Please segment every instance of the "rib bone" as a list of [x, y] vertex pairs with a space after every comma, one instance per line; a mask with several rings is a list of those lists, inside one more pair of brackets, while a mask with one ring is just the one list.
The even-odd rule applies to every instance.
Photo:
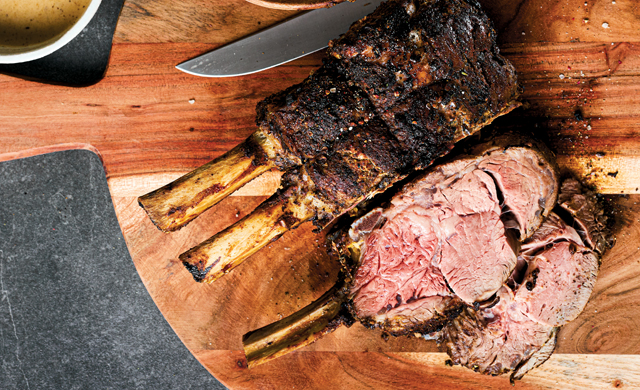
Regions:
[[230, 271], [254, 253], [289, 230], [297, 227], [314, 215], [309, 203], [310, 199], [304, 197], [300, 199], [288, 191], [284, 191], [276, 194], [262, 204], [253, 212], [231, 226], [195, 247], [180, 255], [180, 259], [191, 273], [196, 281], [212, 282]]
[[251, 368], [274, 359], [312, 343], [336, 329], [345, 322], [340, 316], [340, 311], [346, 298], [342, 290], [342, 282], [328, 291], [316, 301], [286, 318], [243, 335], [243, 344], [248, 367]]
[[275, 156], [279, 147], [274, 139], [258, 130], [243, 142], [222, 156], [204, 165], [172, 182], [158, 189], [139, 198], [139, 203], [147, 213], [154, 224], [161, 230], [165, 232], [171, 232], [179, 229], [224, 198], [254, 178], [275, 167]]

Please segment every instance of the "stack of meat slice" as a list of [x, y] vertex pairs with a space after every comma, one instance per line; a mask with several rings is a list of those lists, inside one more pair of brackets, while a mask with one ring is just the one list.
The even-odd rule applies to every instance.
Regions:
[[508, 281], [500, 288], [491, 307], [480, 309], [466, 307], [461, 314], [438, 335], [439, 340], [445, 343], [453, 362], [487, 374], [496, 375], [512, 371], [511, 379], [519, 379], [527, 372], [548, 359], [554, 349], [559, 328], [577, 317], [585, 307], [597, 277], [600, 257], [606, 246], [605, 229], [606, 220], [594, 194], [583, 189], [579, 182], [574, 179], [566, 179], [562, 185], [557, 209], [558, 214], [552, 212], [535, 234], [523, 244], [518, 257], [518, 265]]
[[355, 23], [347, 33], [330, 44], [326, 63], [306, 80], [264, 100], [257, 107], [257, 131], [244, 143], [222, 157], [171, 184], [140, 198], [140, 203], [160, 229], [170, 231], [180, 228], [223, 197], [262, 172], [274, 168], [284, 171], [281, 189], [248, 217], [182, 255], [181, 259], [197, 281], [213, 281], [286, 231], [310, 219], [320, 229], [363, 201], [384, 190], [416, 169], [423, 169], [451, 149], [458, 140], [476, 132], [497, 117], [519, 106], [517, 99], [519, 91], [513, 66], [500, 55], [491, 23], [474, 0], [390, 0], [379, 7], [374, 13]]
[[521, 139], [506, 137], [478, 147], [473, 153], [437, 167], [404, 188], [391, 201], [387, 208], [374, 210], [355, 223], [349, 232], [348, 248], [352, 251], [356, 248], [360, 256], [353, 257], [355, 273], [350, 289], [352, 312], [361, 322], [382, 328], [392, 334], [428, 333], [437, 329], [465, 306], [490, 299], [506, 281], [516, 267], [519, 243], [532, 235], [555, 204], [558, 192], [557, 175], [553, 161], [547, 149], [527, 147]]
[[600, 256], [605, 247], [604, 227], [605, 219], [594, 194], [586, 192], [574, 179], [565, 180], [561, 189], [553, 155], [542, 145], [522, 137], [506, 136], [474, 148], [469, 154], [433, 168], [401, 189], [386, 206], [373, 209], [346, 228], [339, 228], [328, 236], [333, 252], [343, 263], [345, 269], [341, 280], [333, 290], [295, 315], [248, 334], [244, 337], [245, 351], [250, 365], [258, 364], [313, 341], [336, 327], [341, 321], [349, 325], [354, 319], [369, 327], [378, 328], [391, 335], [418, 335], [436, 339], [446, 345], [453, 362], [489, 374], [513, 371], [515, 379], [547, 359], [553, 349], [558, 328], [575, 318], [585, 306], [596, 278]]

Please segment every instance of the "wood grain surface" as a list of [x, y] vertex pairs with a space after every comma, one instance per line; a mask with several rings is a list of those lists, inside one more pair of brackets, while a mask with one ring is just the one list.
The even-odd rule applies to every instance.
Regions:
[[[197, 0], [177, 2], [166, 0], [126, 0], [116, 33], [107, 77], [95, 85], [81, 89], [41, 84], [0, 75], [0, 161], [71, 148], [86, 148], [101, 155], [120, 224], [136, 267], [151, 296], [182, 341], [211, 373], [231, 389], [280, 388], [442, 388], [461, 389], [512, 388], [505, 377], [486, 377], [458, 367], [445, 367], [444, 356], [433, 343], [413, 338], [381, 339], [379, 332], [368, 330], [358, 324], [339, 330], [307, 348], [251, 370], [247, 369], [241, 350], [241, 335], [292, 313], [318, 297], [335, 283], [338, 267], [326, 257], [322, 233], [314, 234], [308, 224], [288, 233], [212, 285], [195, 283], [176, 256], [247, 214], [278, 187], [279, 174], [271, 172], [261, 176], [178, 232], [164, 235], [154, 227], [137, 204], [137, 197], [166, 183], [226, 152], [254, 131], [254, 105], [268, 95], [300, 81], [321, 64], [323, 52], [253, 75], [228, 79], [206, 79], [183, 74], [174, 65], [295, 15], [292, 11], [269, 10], [240, 0]], [[480, 0], [498, 30], [500, 50], [515, 64], [524, 92], [526, 106], [497, 121], [497, 129], [525, 128], [548, 142], [562, 166], [607, 193], [617, 195], [619, 230], [616, 246], [605, 256], [593, 296], [582, 315], [561, 330], [557, 351], [549, 362], [525, 376], [516, 389], [640, 388], [640, 224], [640, 122], [640, 3], [634, 0], [518, 0]]]

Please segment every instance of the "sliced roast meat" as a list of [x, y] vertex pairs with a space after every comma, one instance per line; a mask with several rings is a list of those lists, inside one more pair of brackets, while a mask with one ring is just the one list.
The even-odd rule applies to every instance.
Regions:
[[433, 331], [443, 326], [443, 319], [461, 311], [463, 305], [488, 300], [503, 285], [515, 267], [519, 248], [518, 240], [529, 236], [540, 217], [548, 214], [556, 199], [558, 186], [555, 166], [548, 159], [549, 153], [529, 146], [511, 146], [507, 143], [521, 144], [508, 136], [475, 149], [475, 155], [467, 155], [438, 166], [403, 188], [390, 202], [387, 208], [374, 210], [353, 224], [349, 234], [352, 244], [358, 247], [350, 290], [352, 314], [363, 323], [381, 328], [392, 334], [415, 333], [417, 327], [425, 332]]
[[496, 375], [515, 370], [520, 364], [528, 359], [543, 345], [548, 341], [552, 333], [553, 327], [535, 322], [522, 313], [514, 300], [514, 295], [511, 289], [504, 285], [497, 294], [499, 300], [498, 304], [490, 308], [482, 310], [475, 310], [470, 307], [465, 308], [462, 314], [445, 327], [440, 336], [444, 340], [449, 354], [454, 364], [462, 365], [485, 374]]
[[574, 226], [583, 239], [584, 243], [599, 253], [603, 253], [609, 244], [606, 237], [608, 231], [607, 226], [607, 216], [598, 201], [596, 193], [584, 187], [580, 182], [573, 178], [564, 181], [562, 185], [561, 195], [558, 200], [558, 204], [562, 209], [567, 211], [574, 219]]
[[543, 249], [548, 245], [554, 242], [566, 241], [575, 242], [581, 242], [581, 238], [575, 229], [570, 226], [561, 218], [556, 213], [552, 212], [536, 232], [525, 242], [521, 245], [521, 254], [524, 256], [532, 256]]
[[448, 188], [442, 190], [443, 202], [448, 201], [450, 207], [443, 207], [435, 212], [439, 214], [437, 221], [442, 232], [442, 252], [437, 264], [454, 292], [465, 302], [470, 303], [486, 300], [495, 293], [512, 271], [516, 262], [516, 249], [512, 246], [501, 217], [500, 203], [495, 186], [489, 175], [477, 169], [463, 176]]
[[516, 293], [516, 301], [526, 315], [538, 322], [554, 326], [561, 326], [575, 319], [583, 310], [593, 289], [597, 277], [598, 265], [598, 257], [596, 253], [578, 243], [566, 241], [555, 242], [550, 248], [544, 250], [529, 260], [527, 273], [523, 282], [523, 288], [518, 289]]
[[543, 250], [548, 246], [552, 246], [556, 242], [568, 241], [573, 242], [580, 242], [581, 238], [576, 231], [576, 230], [566, 224], [556, 213], [552, 212], [538, 229], [526, 242], [522, 244], [516, 267], [508, 280], [508, 285], [515, 291], [523, 281], [527, 272], [528, 262], [525, 258], [530, 259], [537, 253]]
[[548, 195], [558, 192], [558, 183], [557, 176], [553, 174], [553, 167], [541, 160], [540, 155], [529, 153], [529, 149], [521, 148], [517, 149], [513, 148], [509, 153], [493, 153], [492, 158], [480, 163], [479, 168], [491, 174], [499, 187], [507, 207], [506, 211], [511, 213], [518, 224], [521, 239], [531, 236], [541, 224], [544, 217], [554, 206], [556, 197]]
[[374, 231], [367, 237], [365, 250], [360, 266], [357, 271], [353, 287], [355, 293], [354, 302], [358, 317], [374, 316], [380, 312], [387, 311], [409, 301], [434, 296], [452, 296], [443, 276], [437, 267], [433, 257], [439, 256], [440, 248], [439, 239], [432, 227], [429, 220], [414, 213], [405, 213], [389, 221], [381, 228]]
[[[557, 213], [551, 213], [536, 232], [522, 245], [518, 265], [508, 281], [497, 294], [499, 303], [489, 308], [476, 310], [470, 306], [438, 335], [439, 340], [445, 344], [453, 362], [486, 374], [495, 375], [506, 372], [512, 372], [512, 379], [519, 379], [528, 371], [544, 362], [553, 351], [557, 330], [580, 314], [584, 308], [594, 287], [599, 265], [599, 253], [584, 243], [580, 235], [569, 223], [585, 226], [584, 222], [572, 219], [565, 222]], [[600, 204], [581, 193], [575, 192], [575, 179], [567, 179], [563, 184], [559, 199], [583, 199], [595, 215], [604, 215]], [[594, 235], [591, 231], [581, 236]]]

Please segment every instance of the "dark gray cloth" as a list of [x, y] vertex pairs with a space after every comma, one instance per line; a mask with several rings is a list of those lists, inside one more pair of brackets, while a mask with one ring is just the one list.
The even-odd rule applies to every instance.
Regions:
[[19, 160], [0, 163], [0, 386], [3, 390], [18, 389], [225, 389], [186, 349], [160, 313], [140, 280], [127, 249], [115, 215], [101, 163], [96, 155], [87, 151], [66, 151]]

